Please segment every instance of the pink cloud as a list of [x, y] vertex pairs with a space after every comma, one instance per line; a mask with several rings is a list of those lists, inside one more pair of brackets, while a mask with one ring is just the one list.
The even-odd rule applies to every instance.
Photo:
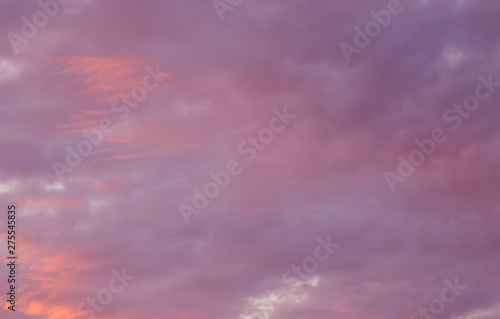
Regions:
[[[58, 14], [18, 55], [13, 52], [6, 36], [0, 50], [0, 205], [16, 202], [19, 214], [20, 285], [18, 318], [82, 318], [75, 308], [108, 284], [111, 270], [124, 268], [136, 277], [96, 318], [173, 318], [177, 319], [240, 318], [255, 300], [264, 300], [286, 286], [281, 274], [314, 253], [315, 238], [330, 235], [342, 246], [312, 274], [315, 284], [273, 306], [269, 319], [375, 318], [392, 319], [407, 318], [439, 296], [445, 279], [455, 279], [469, 287], [436, 318], [491, 319], [499, 317], [499, 244], [498, 223], [499, 89], [455, 131], [442, 118], [443, 113], [474, 92], [478, 77], [490, 74], [499, 81], [498, 4], [493, 1], [402, 1], [404, 10], [348, 64], [338, 45], [344, 41], [352, 42], [357, 28], [372, 19], [371, 11], [386, 8], [388, 1], [280, 1], [256, 0], [241, 3], [221, 22], [210, 1], [78, 1]], [[435, 127], [442, 127], [450, 137], [392, 194], [383, 174], [397, 169], [399, 155], [407, 157], [415, 148], [414, 139], [428, 138]], [[238, 161], [244, 169], [186, 226], [178, 205], [193, 196], [193, 189], [211, 181], [209, 172], [222, 170], [230, 159]], [[65, 157], [65, 147], [83, 140], [82, 129], [94, 130], [105, 117], [116, 126], [77, 168], [59, 181], [50, 164]], [[274, 109], [288, 107], [298, 117], [249, 163], [237, 147], [268, 125]], [[147, 66], [157, 66], [170, 76], [122, 119], [109, 105], [141, 83]], [[31, 16], [40, 8], [37, 4], [10, 0], [2, 2], [0, 25], [5, 35], [22, 27], [22, 16]], [[13, 315], [3, 306], [0, 315], [9, 319]]]

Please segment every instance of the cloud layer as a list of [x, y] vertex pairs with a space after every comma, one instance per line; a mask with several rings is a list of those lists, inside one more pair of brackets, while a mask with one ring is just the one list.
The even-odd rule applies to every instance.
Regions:
[[[18, 318], [25, 319], [90, 318], [76, 309], [107, 287], [115, 269], [136, 277], [100, 311], [95, 311], [97, 318], [245, 319], [245, 314], [257, 307], [262, 319], [303, 319], [344, 318], [402, 319], [430, 304], [446, 286], [443, 281], [457, 279], [468, 288], [437, 317], [444, 319], [492, 319], [500, 316], [500, 248], [498, 192], [500, 185], [499, 87], [474, 112], [458, 113], [464, 122], [455, 130], [442, 115], [475, 93], [480, 76], [500, 82], [498, 1], [401, 1], [399, 13], [348, 63], [339, 45], [343, 42], [355, 45], [356, 27], [363, 31], [375, 12], [386, 9], [389, 1], [301, 1], [251, 0], [225, 11], [221, 22], [211, 1], [119, 1], [73, 0], [57, 6], [59, 11], [15, 52], [8, 34], [23, 35], [24, 16], [29, 20], [42, 9], [35, 2], [1, 1], [0, 88], [0, 207], [17, 203], [20, 267]], [[211, 182], [210, 171], [223, 171], [230, 160], [238, 161], [243, 170], [187, 224], [179, 211], [180, 203], [192, 204], [193, 190]], [[398, 173], [399, 155], [406, 159], [418, 148], [413, 140], [430, 139], [434, 128], [442, 128], [448, 138], [392, 192], [383, 173]], [[94, 131], [105, 118], [115, 126], [81, 163], [59, 179], [53, 171], [54, 160], [66, 165], [67, 147], [75, 149], [85, 137], [81, 130]], [[341, 244], [298, 288], [281, 280], [283, 273], [314, 255], [318, 236]], [[250, 162], [238, 147], [268, 126], [276, 109], [285, 109], [297, 117], [260, 150]], [[134, 106], [125, 102], [148, 74], [147, 66], [169, 75]], [[277, 291], [286, 291], [280, 299], [272, 299]], [[117, 112], [115, 101], [129, 112]], [[13, 314], [2, 308], [4, 317]]]

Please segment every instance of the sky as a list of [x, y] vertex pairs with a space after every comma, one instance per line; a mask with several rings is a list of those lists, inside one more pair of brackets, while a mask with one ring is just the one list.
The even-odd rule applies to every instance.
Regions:
[[[0, 239], [1, 263], [7, 264], [7, 206], [16, 205], [16, 298], [15, 313], [3, 299], [0, 316], [9, 319], [167, 319], [492, 319], [500, 317], [500, 160], [500, 41], [499, 2], [494, 0], [313, 0], [188, 0], [143, 1], [95, 0], [1, 0], [0, 7]], [[0, 292], [9, 299], [8, 266], [0, 267]]]

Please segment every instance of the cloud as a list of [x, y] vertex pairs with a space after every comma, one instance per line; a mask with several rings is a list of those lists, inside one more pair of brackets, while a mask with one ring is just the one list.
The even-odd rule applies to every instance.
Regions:
[[[137, 278], [97, 316], [101, 318], [239, 318], [251, 304], [282, 288], [281, 274], [311, 254], [317, 237], [330, 234], [343, 248], [317, 269], [317, 282], [297, 301], [276, 304], [271, 319], [365, 318], [384, 319], [404, 318], [439, 296], [443, 280], [457, 277], [470, 288], [438, 318], [487, 319], [495, 317], [498, 306], [498, 255], [499, 121], [498, 95], [493, 95], [455, 131], [443, 125], [442, 113], [474, 92], [478, 77], [490, 74], [500, 81], [497, 2], [491, 1], [403, 1], [404, 10], [348, 65], [338, 44], [353, 40], [356, 28], [373, 19], [369, 12], [387, 7], [387, 1], [244, 1], [221, 22], [210, 1], [80, 1], [50, 21], [20, 54], [14, 54], [6, 36], [0, 50], [0, 205], [18, 204], [20, 249], [22, 253], [19, 318], [77, 318], [76, 307], [108, 284], [111, 270], [125, 268]], [[297, 119], [253, 160], [187, 227], [177, 207], [194, 188], [210, 181], [209, 171], [222, 170], [229, 160], [247, 161], [237, 150], [239, 144], [268, 124], [274, 108], [286, 107], [297, 113]], [[406, 156], [415, 148], [414, 139], [427, 138], [435, 127], [445, 128], [450, 138], [392, 194], [382, 174], [397, 167], [399, 154]], [[104, 116], [112, 118], [117, 127], [76, 170], [59, 182], [50, 164], [65, 157], [65, 146], [77, 144], [82, 138], [81, 129], [93, 129]], [[110, 109], [111, 102], [141, 83], [147, 65], [157, 65], [171, 76], [122, 121]], [[40, 10], [36, 4], [7, 0], [0, 15], [3, 35], [22, 26], [21, 18]]]

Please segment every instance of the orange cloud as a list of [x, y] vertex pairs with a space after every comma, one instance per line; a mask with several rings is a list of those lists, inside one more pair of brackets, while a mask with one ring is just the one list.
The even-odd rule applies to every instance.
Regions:
[[135, 86], [140, 84], [143, 76], [139, 73], [144, 70], [144, 62], [132, 58], [110, 57], [69, 57], [56, 60], [56, 63], [64, 67], [63, 72], [73, 74], [82, 77], [87, 87], [82, 93], [89, 93], [102, 95], [100, 102], [110, 102], [120, 97], [120, 94], [129, 91]]

